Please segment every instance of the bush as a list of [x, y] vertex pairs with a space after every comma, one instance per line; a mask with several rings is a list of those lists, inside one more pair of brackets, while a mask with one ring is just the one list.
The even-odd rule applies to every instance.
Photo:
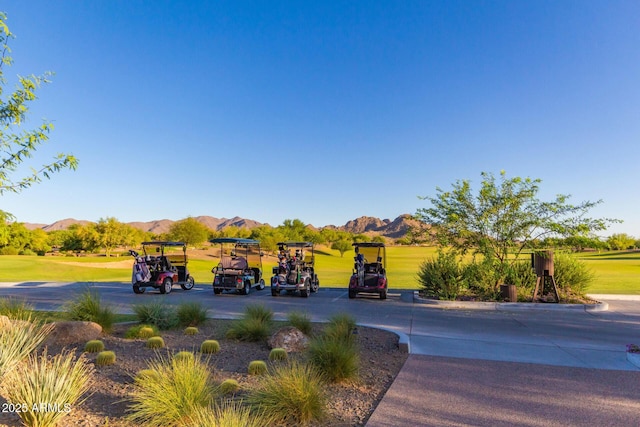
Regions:
[[323, 336], [333, 340], [341, 341], [347, 343], [354, 343], [354, 335], [353, 333], [356, 327], [356, 321], [351, 315], [345, 314], [337, 314], [329, 318], [328, 324], [323, 328]]
[[218, 341], [216, 340], [206, 340], [201, 344], [200, 351], [202, 353], [207, 354], [211, 354], [216, 353], [220, 350], [220, 346]]
[[457, 256], [452, 252], [439, 251], [437, 257], [429, 260], [425, 260], [420, 266], [417, 274], [419, 283], [425, 296], [446, 300], [455, 300], [459, 293], [465, 286], [463, 271], [457, 259]]
[[147, 348], [154, 349], [163, 348], [165, 345], [163, 338], [159, 336], [155, 336], [147, 339], [146, 346]]
[[136, 325], [128, 329], [125, 333], [125, 338], [132, 339], [140, 338], [145, 339], [158, 335], [158, 330], [155, 325], [139, 324], [141, 325]]
[[275, 421], [271, 424], [300, 425], [306, 425], [314, 421], [321, 420], [326, 416], [326, 397], [323, 391], [322, 377], [314, 368], [308, 365], [294, 362], [275, 367], [272, 372], [259, 378], [257, 387], [250, 392], [247, 401], [254, 408], [264, 411], [265, 415]]
[[87, 288], [73, 301], [67, 305], [67, 310], [70, 320], [85, 321], [91, 321], [100, 325], [105, 332], [109, 332], [112, 328], [115, 318], [115, 314], [111, 307], [107, 305], [102, 305], [100, 295], [98, 291], [91, 288]]
[[16, 299], [16, 298], [9, 297], [7, 298], [0, 298], [0, 315], [4, 315], [11, 319], [22, 320], [27, 320], [31, 318], [33, 311], [33, 307], [23, 300]]
[[196, 326], [201, 324], [206, 321], [207, 317], [207, 309], [203, 307], [201, 303], [197, 302], [193, 302], [189, 303], [181, 303], [178, 307], [176, 311], [178, 322], [181, 326]]
[[273, 314], [272, 310], [262, 305], [255, 304], [251, 304], [246, 306], [245, 311], [244, 318], [249, 319], [256, 319], [266, 324], [270, 324], [273, 318]]
[[296, 312], [290, 312], [287, 316], [288, 321], [291, 325], [299, 330], [306, 335], [310, 337], [312, 330], [312, 325], [311, 320], [308, 314], [304, 313]]
[[238, 381], [234, 379], [225, 379], [219, 386], [219, 390], [220, 394], [224, 395], [235, 394], [240, 388]]
[[272, 361], [283, 361], [288, 359], [288, 355], [285, 349], [283, 348], [274, 348], [270, 351], [269, 356], [269, 360]]
[[265, 321], [258, 318], [245, 318], [234, 321], [226, 332], [226, 338], [235, 339], [242, 341], [247, 341], [254, 342], [266, 340], [270, 333], [270, 325], [263, 322]]
[[[92, 372], [92, 368], [83, 357], [76, 359], [72, 353], [65, 350], [61, 353], [53, 357], [49, 357], [46, 348], [41, 356], [31, 356], [26, 363], [17, 365], [13, 370], [9, 371], [7, 377], [3, 382], [8, 400], [17, 403], [24, 404], [26, 410], [18, 413], [23, 425], [45, 427], [58, 425], [60, 421], [73, 407], [89, 389], [89, 382]], [[41, 405], [57, 405], [57, 411]]]
[[149, 363], [148, 369], [158, 374], [136, 376], [133, 390], [130, 395], [132, 403], [129, 407], [131, 413], [128, 417], [130, 421], [148, 426], [160, 427], [181, 425], [198, 411], [212, 403], [214, 396], [210, 381], [210, 373], [206, 364], [198, 356], [191, 359], [172, 359], [160, 358]]
[[186, 335], [195, 335], [199, 333], [199, 331], [197, 327], [190, 326], [190, 327], [185, 328], [184, 333]]
[[265, 362], [261, 360], [254, 360], [249, 363], [248, 368], [248, 373], [251, 375], [262, 375], [266, 373], [267, 371], [267, 366]]
[[240, 402], [226, 401], [222, 405], [211, 407], [201, 407], [195, 409], [189, 418], [189, 422], [185, 423], [186, 427], [256, 427], [273, 426], [274, 422], [258, 412], [251, 411], [251, 408], [243, 406]]
[[88, 353], [97, 353], [103, 351], [105, 347], [103, 342], [99, 340], [90, 340], [85, 344], [84, 351]]
[[114, 352], [112, 351], [103, 351], [98, 354], [95, 362], [97, 367], [98, 366], [104, 366], [113, 365], [116, 361], [116, 356]]
[[588, 287], [595, 278], [593, 271], [582, 261], [567, 253], [558, 252], [554, 256], [554, 278], [561, 294], [566, 298], [572, 295], [576, 295], [581, 297], [585, 295]]
[[158, 302], [151, 302], [149, 303], [134, 305], [133, 310], [139, 322], [145, 324], [151, 324], [156, 326], [162, 330], [166, 330], [174, 328], [178, 325], [178, 320], [175, 308], [164, 303]]
[[359, 362], [359, 357], [357, 347], [355, 343], [339, 339], [329, 336], [322, 336], [311, 340], [308, 351], [309, 355], [309, 360], [330, 382], [339, 382], [354, 379], [358, 376]]
[[27, 320], [12, 322], [0, 328], [0, 378], [4, 378], [5, 374], [11, 371], [46, 339], [53, 327], [53, 324], [39, 325], [32, 323]]

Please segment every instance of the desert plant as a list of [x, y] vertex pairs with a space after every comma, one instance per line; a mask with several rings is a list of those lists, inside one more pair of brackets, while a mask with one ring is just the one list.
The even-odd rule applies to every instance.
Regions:
[[97, 353], [102, 351], [106, 348], [105, 347], [103, 342], [99, 340], [90, 340], [85, 344], [84, 351], [88, 353]]
[[308, 351], [309, 355], [309, 360], [330, 382], [338, 382], [357, 378], [359, 366], [359, 357], [356, 345], [352, 342], [334, 338], [330, 336], [322, 336], [311, 340]]
[[143, 324], [139, 324], [129, 328], [125, 333], [125, 338], [132, 339], [140, 338], [145, 339], [158, 335], [158, 328], [154, 325]]
[[152, 349], [164, 348], [165, 344], [163, 338], [159, 336], [155, 336], [147, 339], [146, 343], [146, 347]]
[[175, 308], [172, 306], [159, 302], [151, 302], [149, 303], [134, 305], [133, 308], [134, 313], [140, 323], [156, 325], [160, 330], [165, 330], [173, 328], [178, 325], [178, 320]]
[[288, 359], [288, 355], [285, 349], [283, 348], [272, 348], [269, 354], [269, 360], [272, 361], [281, 361], [286, 360]]
[[273, 371], [260, 377], [257, 386], [249, 394], [247, 401], [250, 405], [263, 411], [266, 415], [274, 420], [274, 424], [299, 425], [306, 425], [313, 421], [323, 419], [326, 414], [326, 397], [323, 391], [322, 376], [312, 366], [296, 362], [275, 367]]
[[218, 389], [219, 389], [220, 394], [225, 395], [232, 394], [236, 393], [239, 389], [240, 387], [238, 381], [234, 379], [225, 379], [225, 380], [221, 382]]
[[6, 316], [10, 319], [21, 320], [30, 320], [32, 316], [33, 311], [33, 307], [26, 302], [26, 301], [10, 297], [6, 298], [0, 298], [0, 315]]
[[199, 333], [199, 331], [197, 327], [191, 326], [186, 328], [185, 327], [184, 334], [187, 335], [195, 335]]
[[115, 352], [111, 351], [103, 351], [99, 353], [98, 354], [95, 362], [96, 366], [106, 366], [113, 365], [116, 361], [116, 357]]
[[220, 345], [218, 341], [216, 340], [206, 340], [204, 341], [203, 341], [200, 347], [200, 352], [206, 354], [210, 354], [217, 353], [220, 349]]
[[158, 375], [139, 375], [135, 377], [134, 389], [131, 393], [131, 404], [129, 408], [131, 413], [127, 418], [136, 423], [142, 423], [147, 426], [154, 426], [158, 427], [184, 425], [185, 421], [198, 410], [211, 404], [214, 396], [210, 381], [210, 373], [206, 363], [198, 357], [190, 359], [181, 359], [161, 357], [149, 363], [148, 368]]
[[180, 360], [184, 360], [186, 361], [194, 359], [194, 357], [195, 357], [193, 353], [188, 351], [180, 351], [173, 356], [174, 359]]
[[272, 321], [273, 317], [273, 311], [260, 304], [251, 304], [246, 306], [245, 311], [244, 318], [249, 319], [256, 319], [266, 324], [268, 324]]
[[565, 295], [572, 294], [580, 296], [584, 296], [589, 285], [594, 279], [594, 273], [584, 262], [569, 254], [561, 252], [557, 252], [554, 256], [554, 278], [558, 286], [560, 293]]
[[354, 342], [354, 335], [353, 333], [356, 327], [356, 323], [355, 318], [348, 314], [336, 314], [329, 318], [329, 322], [325, 326], [323, 330], [323, 336], [336, 340], [338, 340], [350, 343]]
[[437, 257], [424, 261], [420, 266], [417, 275], [419, 283], [425, 296], [446, 300], [455, 300], [458, 295], [465, 285], [463, 270], [455, 253], [450, 251], [438, 250]]
[[53, 357], [49, 357], [46, 350], [39, 356], [32, 356], [24, 363], [18, 365], [8, 373], [6, 378], [3, 382], [8, 400], [12, 402], [20, 402], [22, 411], [17, 412], [25, 426], [56, 426], [62, 417], [68, 414], [73, 406], [80, 403], [82, 397], [89, 389], [89, 382], [93, 369], [82, 356], [76, 360], [72, 352], [65, 350]]
[[265, 362], [261, 360], [254, 360], [249, 363], [248, 368], [248, 373], [251, 375], [262, 375], [266, 373], [267, 371], [267, 366]]
[[68, 315], [71, 320], [86, 321], [91, 321], [100, 325], [105, 332], [109, 332], [112, 328], [115, 320], [115, 313], [109, 305], [102, 304], [99, 292], [95, 289], [88, 287], [72, 301], [67, 304], [66, 309]]
[[237, 402], [230, 400], [226, 400], [220, 405], [196, 408], [190, 416], [189, 421], [184, 424], [187, 427], [261, 427], [274, 425], [274, 421], [268, 418], [260, 411], [252, 411], [250, 407], [243, 406], [241, 402]]
[[188, 303], [181, 303], [176, 310], [176, 314], [178, 319], [178, 323], [182, 326], [196, 326], [201, 324], [206, 321], [207, 317], [207, 309], [199, 302], [190, 302]]
[[41, 325], [33, 323], [28, 320], [21, 320], [9, 322], [0, 329], [0, 378], [3, 378], [6, 373], [11, 371], [34, 350], [44, 341], [53, 328], [52, 324]]
[[299, 330], [306, 335], [310, 337], [312, 330], [312, 326], [311, 319], [307, 313], [294, 312], [296, 311], [288, 313], [287, 318], [288, 321], [291, 325]]
[[225, 334], [227, 338], [253, 342], [265, 340], [270, 335], [270, 325], [266, 323], [260, 318], [243, 318], [233, 322]]
[[156, 371], [152, 369], [143, 369], [138, 372], [134, 378], [134, 380], [139, 381], [144, 381], [144, 377], [151, 377], [155, 380], [159, 380], [160, 374]]

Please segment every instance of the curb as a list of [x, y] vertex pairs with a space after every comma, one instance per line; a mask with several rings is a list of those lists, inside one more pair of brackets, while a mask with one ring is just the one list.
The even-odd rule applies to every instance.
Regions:
[[637, 353], [627, 352], [626, 355], [627, 360], [632, 364], [639, 368], [640, 368], [640, 353]]
[[414, 302], [433, 306], [438, 308], [449, 309], [482, 310], [504, 311], [508, 312], [513, 311], [549, 310], [550, 311], [575, 311], [598, 312], [607, 311], [609, 307], [607, 302], [598, 302], [595, 304], [565, 304], [543, 303], [519, 303], [483, 302], [461, 301], [452, 301], [434, 300], [423, 298], [419, 296], [419, 291], [413, 291]]

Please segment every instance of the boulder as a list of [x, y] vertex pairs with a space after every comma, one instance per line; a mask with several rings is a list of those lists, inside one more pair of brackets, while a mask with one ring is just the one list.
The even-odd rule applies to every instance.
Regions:
[[98, 323], [87, 321], [60, 321], [53, 323], [53, 328], [45, 342], [45, 345], [59, 345], [84, 344], [89, 340], [93, 340], [98, 338], [102, 332], [102, 328]]
[[271, 336], [268, 341], [269, 348], [283, 348], [289, 353], [301, 352], [307, 348], [309, 340], [301, 331], [296, 328], [291, 326], [287, 326], [280, 329]]

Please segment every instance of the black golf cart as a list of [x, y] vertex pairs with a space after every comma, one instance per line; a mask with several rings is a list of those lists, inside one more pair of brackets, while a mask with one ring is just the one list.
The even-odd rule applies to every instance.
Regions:
[[210, 240], [211, 243], [220, 245], [220, 261], [218, 265], [211, 270], [214, 275], [212, 287], [215, 294], [219, 294], [226, 290], [233, 290], [245, 295], [249, 294], [251, 287], [261, 290], [265, 289], [265, 284], [262, 274], [262, 267], [261, 252], [259, 242], [251, 239], [229, 238], [219, 238]]

